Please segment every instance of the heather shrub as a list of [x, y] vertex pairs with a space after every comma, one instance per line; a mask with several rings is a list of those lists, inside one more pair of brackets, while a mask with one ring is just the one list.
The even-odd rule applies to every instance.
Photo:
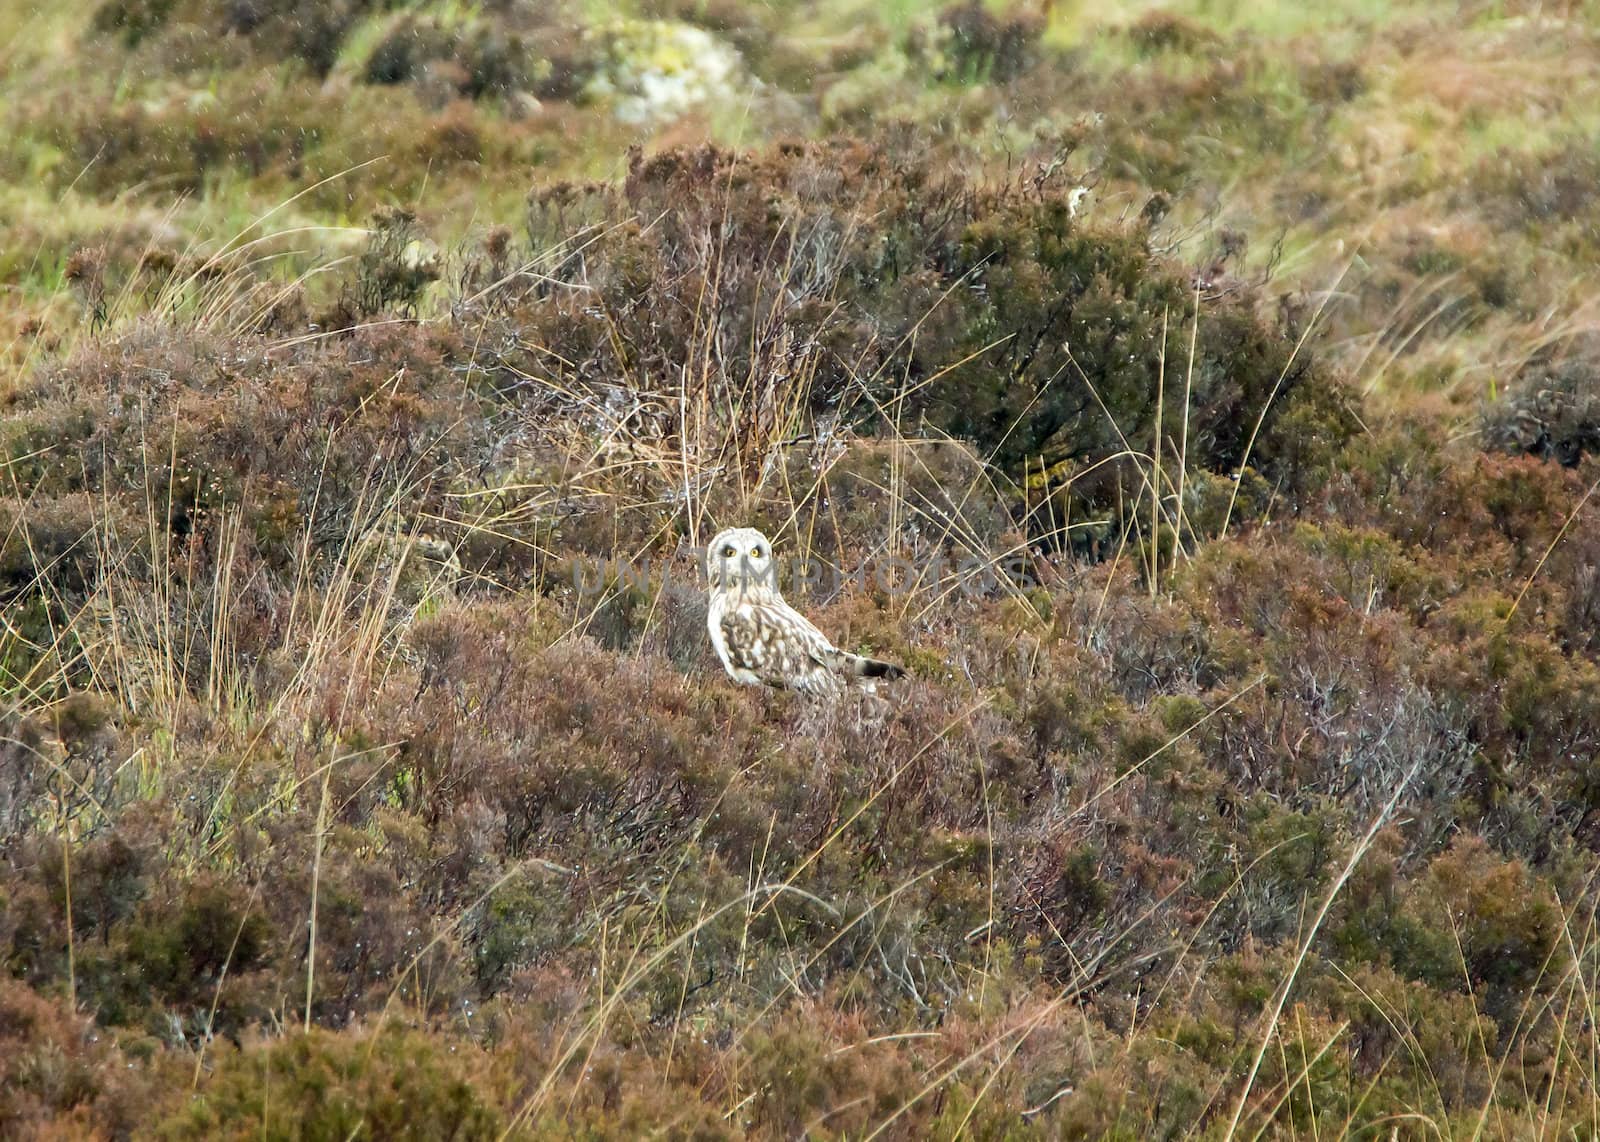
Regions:
[[[1109, 173], [1159, 195], [1184, 195], [1211, 165], [1212, 140], [1225, 139], [1238, 155], [1251, 155], [1270, 169], [1290, 155], [1292, 175], [1277, 182], [1289, 216], [1316, 217], [1327, 210], [1325, 163], [1330, 126], [1363, 88], [1351, 64], [1323, 52], [1288, 61], [1278, 52], [1263, 52], [1261, 44], [1248, 34], [1225, 37], [1215, 33], [1187, 41], [1182, 27], [1168, 24], [1155, 12], [1127, 32], [1133, 47], [1144, 58], [1139, 66], [1119, 70], [1114, 88], [1103, 97], [1103, 118], [1094, 120], [1084, 140]], [[1070, 82], [1056, 77], [1052, 90], [1060, 97], [1073, 89]], [[1300, 196], [1293, 193], [1296, 181], [1306, 187]]]
[[1456, 1113], [1469, 1113], [1481, 1105], [1487, 1086], [1480, 1070], [1485, 1045], [1495, 1034], [1494, 1027], [1466, 996], [1432, 989], [1379, 966], [1364, 966], [1352, 971], [1319, 975], [1310, 1003], [1324, 1009], [1328, 1018], [1351, 1020], [1352, 1067], [1380, 1093], [1377, 1100], [1414, 1098], [1420, 1093], [1435, 1107]]
[[370, 0], [246, 0], [222, 5], [222, 30], [249, 37], [258, 51], [270, 57], [292, 59], [302, 62], [317, 76], [325, 75], [336, 60], [340, 44], [357, 19], [373, 6]]
[[937, 80], [966, 84], [1009, 82], [1028, 69], [1037, 50], [1044, 23], [1027, 11], [1008, 16], [997, 16], [980, 0], [965, 0], [943, 8], [929, 27], [914, 29], [906, 48], [911, 61]]
[[1482, 161], [1474, 172], [1468, 187], [1502, 222], [1530, 226], [1583, 220], [1591, 216], [1597, 200], [1596, 187], [1600, 172], [1593, 139], [1577, 137], [1538, 151], [1503, 148]]
[[175, 1138], [224, 1138], [258, 1136], [263, 1122], [270, 1122], [269, 1137], [298, 1138], [490, 1139], [500, 1137], [505, 1124], [501, 1111], [481, 1087], [485, 1065], [470, 1046], [462, 1053], [416, 1031], [396, 1031], [359, 1037], [313, 1032], [217, 1053], [214, 1072], [197, 1093], [160, 1123], [163, 1134]]
[[301, 385], [278, 383], [277, 378], [296, 372], [295, 353], [272, 355], [259, 341], [240, 354], [226, 338], [174, 338], [154, 329], [139, 330], [116, 342], [91, 348], [30, 391], [19, 407], [9, 445], [15, 455], [34, 449], [34, 441], [50, 434], [54, 462], [35, 468], [34, 494], [148, 497], [158, 504], [175, 541], [219, 523], [225, 510], [243, 510], [256, 547], [268, 561], [286, 562], [303, 519], [311, 519], [318, 545], [343, 542], [356, 522], [363, 489], [410, 478], [421, 489], [438, 480], [446, 441], [466, 438], [446, 379], [452, 336], [392, 329], [360, 332], [348, 341], [301, 350], [300, 362], [333, 366], [306, 371]]
[[237, 156], [253, 173], [262, 174], [286, 153], [286, 148], [260, 133], [254, 116], [231, 108], [148, 107], [139, 104], [114, 108], [107, 104], [61, 109], [58, 127], [70, 138], [72, 150], [84, 158], [98, 153], [106, 166], [90, 175], [95, 184], [115, 185], [130, 171], [137, 168], [182, 190], [199, 191], [209, 171], [228, 156]]
[[90, 1020], [71, 1009], [64, 1001], [39, 994], [18, 981], [0, 975], [0, 1130], [10, 1137], [127, 1137], [144, 1122], [155, 1089], [148, 1073], [137, 1068], [115, 1043], [94, 1032]]
[[1523, 996], [1545, 977], [1558, 978], [1561, 970], [1559, 934], [1562, 919], [1555, 901], [1519, 862], [1503, 861], [1480, 840], [1465, 837], [1431, 862], [1426, 876], [1415, 883], [1411, 905], [1421, 922], [1435, 930], [1433, 948], [1401, 946], [1396, 955], [1396, 970], [1441, 986], [1483, 988], [1482, 1010], [1498, 1022], [1502, 1036], [1510, 1034]]
[[7, 836], [21, 836], [24, 827], [45, 809], [44, 798], [50, 776], [49, 757], [45, 752], [47, 727], [41, 720], [22, 716], [9, 710], [0, 723], [4, 730], [0, 743], [0, 823]]
[[167, 1036], [175, 1031], [196, 1041], [215, 1035], [237, 1036], [246, 1025], [265, 1016], [266, 1008], [238, 984], [266, 963], [270, 926], [260, 911], [237, 899], [235, 885], [196, 883], [179, 902], [152, 901], [113, 933], [108, 923], [103, 947], [91, 942], [82, 961], [76, 965], [82, 994], [91, 1004], [107, 1025], [145, 1024], [152, 1033]]
[[1150, 10], [1131, 23], [1124, 34], [1141, 52], [1151, 54], [1170, 51], [1191, 52], [1208, 43], [1213, 38], [1203, 26], [1170, 12], [1159, 10]]
[[[1354, 426], [1341, 391], [1319, 364], [1257, 318], [1244, 296], [1215, 300], [1201, 314], [1188, 408], [1178, 378], [1190, 371], [1185, 315], [1194, 299], [1184, 276], [1152, 254], [1144, 230], [1092, 228], [1074, 219], [1067, 202], [1072, 186], [1060, 174], [1014, 177], [999, 184], [968, 184], [923, 159], [874, 145], [792, 145], [755, 157], [682, 150], [635, 161], [621, 188], [561, 188], [533, 196], [529, 240], [538, 249], [582, 226], [607, 226], [550, 272], [564, 282], [531, 290], [514, 314], [552, 352], [509, 364], [522, 373], [556, 373], [559, 384], [522, 390], [547, 410], [584, 393], [633, 444], [640, 473], [667, 479], [669, 457], [686, 453], [695, 469], [722, 468], [744, 499], [770, 479], [790, 438], [851, 425], [882, 428], [908, 419], [968, 441], [1013, 481], [1040, 470], [1064, 498], [1058, 515], [1089, 518], [1136, 499], [1156, 454], [1165, 468], [1186, 420], [1190, 470], [1232, 474], [1248, 460], [1292, 502], [1319, 479]], [[691, 384], [695, 422], [681, 419], [680, 383]], [[875, 218], [871, 240], [855, 220]], [[1129, 355], [1127, 344], [1159, 346]]]
[[437, 254], [417, 228], [415, 214], [405, 209], [393, 208], [377, 212], [373, 217], [367, 244], [357, 263], [354, 305], [356, 317], [368, 317], [392, 308], [414, 314], [424, 288], [439, 277]]
[[[135, 535], [134, 518], [121, 506], [98, 501], [86, 492], [72, 492], [36, 500], [26, 506], [0, 503], [0, 580], [14, 597], [31, 593], [44, 587], [46, 579], [55, 590], [82, 591], [97, 579], [105, 552], [98, 541], [103, 530]], [[50, 481], [49, 470], [71, 466], [71, 460], [60, 458], [35, 465], [23, 463], [13, 470], [25, 487], [36, 488]], [[20, 455], [29, 448], [29, 428], [47, 432], [49, 426], [19, 418], [17, 424], [26, 435], [12, 445]]]
[[[546, 846], [593, 815], [612, 821], [616, 844], [657, 844], [660, 832], [690, 825], [697, 811], [717, 795], [748, 742], [711, 728], [719, 710], [714, 702], [687, 692], [680, 678], [652, 662], [618, 672], [611, 657], [585, 644], [540, 648], [512, 623], [516, 612], [505, 612], [473, 632], [445, 629], [460, 623], [459, 615], [447, 614], [418, 626], [424, 687], [415, 704], [416, 730], [403, 751], [416, 776], [418, 805], [435, 814], [466, 797], [482, 795], [504, 823], [506, 850], [517, 855], [533, 842]], [[629, 714], [644, 704], [662, 708], [656, 725], [641, 725]], [[499, 656], [509, 668], [487, 673], [480, 668]], [[469, 712], [489, 710], [487, 719]]]
[[1528, 454], [1573, 468], [1600, 446], [1600, 341], [1585, 337], [1560, 354], [1545, 354], [1524, 365], [1517, 376], [1511, 379], [1501, 400], [1486, 405], [1483, 412], [1483, 438], [1488, 447], [1513, 454]]
[[552, 3], [502, 5], [472, 14], [428, 15], [406, 12], [391, 21], [364, 61], [361, 77], [368, 83], [382, 85], [413, 84], [426, 98], [432, 88], [442, 87], [456, 95], [475, 100], [531, 93], [541, 98], [569, 99], [577, 95], [593, 65], [580, 17]]
[[98, 32], [118, 35], [129, 48], [137, 47], [142, 40], [161, 29], [171, 15], [177, 0], [107, 0], [95, 9], [91, 26]]

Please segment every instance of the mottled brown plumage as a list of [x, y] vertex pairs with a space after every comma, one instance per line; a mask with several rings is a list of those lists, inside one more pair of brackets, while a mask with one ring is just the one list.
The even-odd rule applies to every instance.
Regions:
[[708, 629], [713, 645], [729, 676], [742, 684], [782, 686], [816, 696], [837, 695], [851, 678], [895, 678], [905, 673], [900, 667], [837, 649], [820, 631], [781, 597], [770, 542], [756, 529], [742, 528], [722, 531], [707, 549], [707, 570], [710, 593]]

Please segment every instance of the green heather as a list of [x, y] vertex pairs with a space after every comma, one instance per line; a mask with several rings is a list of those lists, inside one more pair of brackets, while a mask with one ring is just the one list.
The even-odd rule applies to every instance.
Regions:
[[[1600, 221], [1600, 4], [1519, 3], [656, 0], [0, 0], [0, 1138], [1585, 1139], [1600, 1133]], [[710, 650], [694, 547], [733, 523], [847, 572], [790, 592], [839, 645], [905, 664], [909, 677], [834, 705], [732, 684]]]

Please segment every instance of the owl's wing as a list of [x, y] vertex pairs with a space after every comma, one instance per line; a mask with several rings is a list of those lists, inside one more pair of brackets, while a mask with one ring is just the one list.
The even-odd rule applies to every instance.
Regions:
[[785, 603], [781, 605], [784, 613], [797, 629], [805, 632], [800, 637], [804, 643], [811, 662], [830, 673], [869, 678], [882, 677], [892, 679], [905, 675], [904, 668], [894, 664], [840, 650], [806, 618]]
[[736, 666], [753, 672], [769, 680], [790, 680], [809, 673], [819, 666], [830, 667], [838, 652], [816, 627], [790, 607], [748, 602], [728, 609], [723, 615], [721, 623], [730, 661]]

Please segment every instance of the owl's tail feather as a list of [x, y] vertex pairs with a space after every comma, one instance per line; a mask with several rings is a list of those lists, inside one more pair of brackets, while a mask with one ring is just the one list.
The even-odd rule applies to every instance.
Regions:
[[857, 655], [847, 655], [847, 664], [851, 673], [859, 677], [894, 679], [905, 675], [905, 670], [898, 665]]

